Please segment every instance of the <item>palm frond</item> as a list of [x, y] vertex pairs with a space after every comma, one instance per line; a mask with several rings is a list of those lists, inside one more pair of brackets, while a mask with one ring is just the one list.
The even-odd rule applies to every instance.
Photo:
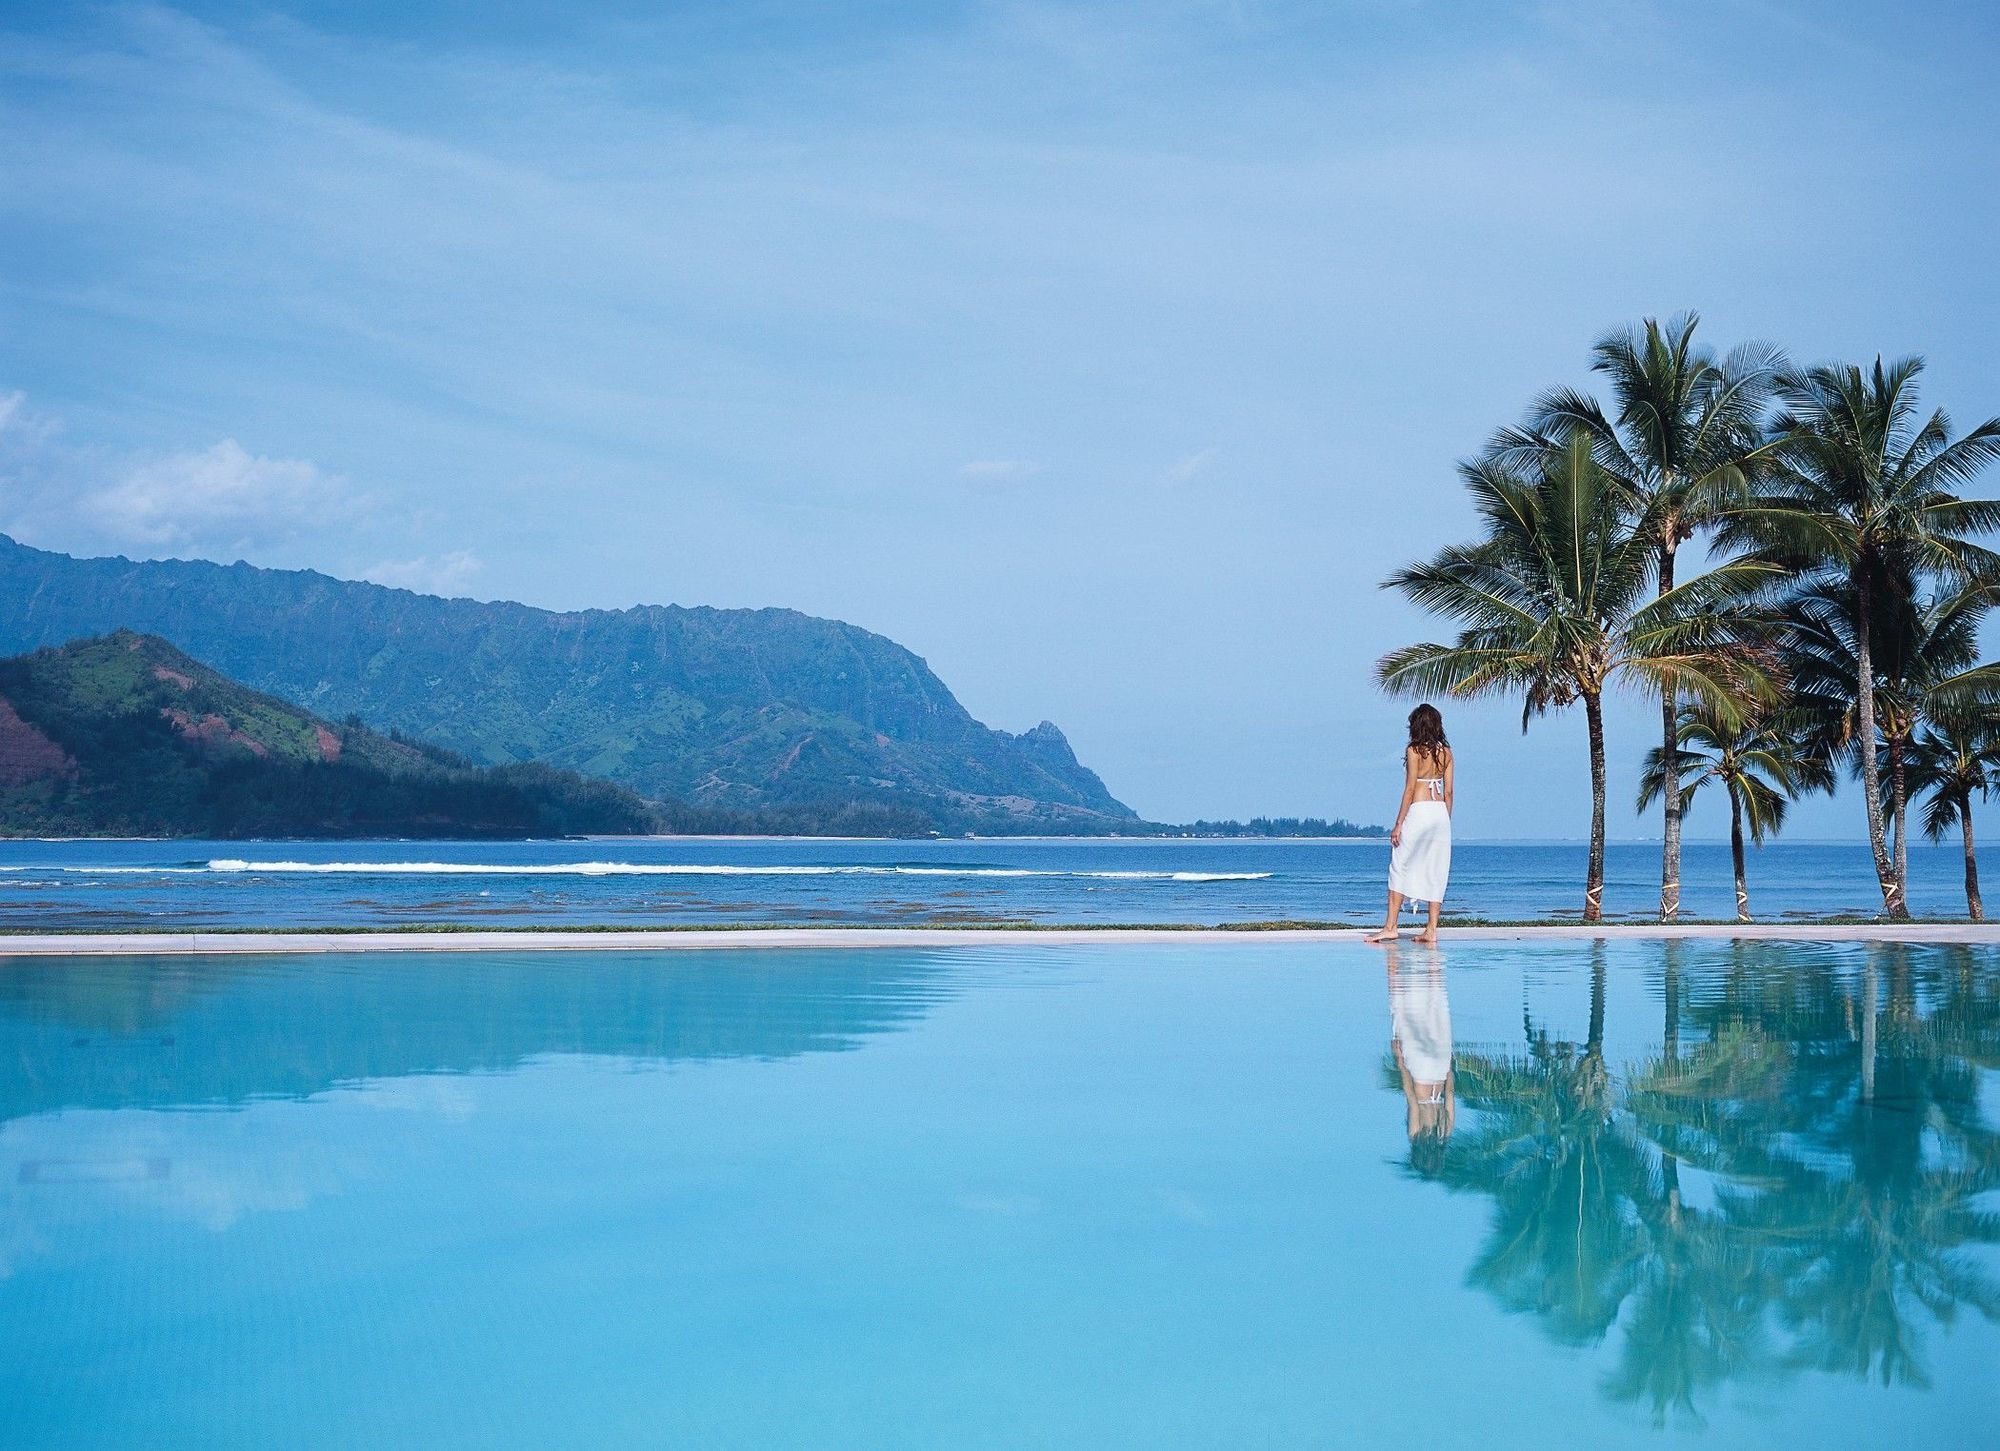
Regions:
[[[1677, 778], [1681, 783], [1679, 798], [1683, 812], [1689, 807], [1701, 786], [1711, 779], [1713, 764], [1708, 756], [1695, 751], [1681, 750], [1676, 754]], [[1662, 747], [1655, 746], [1649, 749], [1643, 761], [1635, 808], [1642, 815], [1665, 793], [1665, 753]]]
[[1500, 693], [1535, 681], [1534, 663], [1514, 648], [1480, 643], [1464, 637], [1456, 644], [1424, 643], [1393, 651], [1381, 657], [1375, 668], [1378, 682], [1389, 693], [1407, 695], [1444, 695], [1465, 699]]

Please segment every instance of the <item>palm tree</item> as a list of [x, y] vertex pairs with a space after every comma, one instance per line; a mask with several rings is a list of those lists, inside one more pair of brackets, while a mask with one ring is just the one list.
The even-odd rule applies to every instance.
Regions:
[[1487, 530], [1480, 542], [1445, 549], [1429, 561], [1405, 567], [1384, 584], [1465, 625], [1453, 643], [1422, 643], [1391, 652], [1377, 663], [1378, 681], [1391, 692], [1472, 698], [1518, 691], [1524, 696], [1523, 729], [1539, 713], [1581, 702], [1586, 713], [1593, 807], [1583, 919], [1601, 921], [1606, 798], [1602, 700], [1605, 690], [1623, 682], [1654, 692], [1679, 688], [1728, 712], [1771, 691], [1748, 614], [1731, 607], [1773, 579], [1777, 566], [1758, 560], [1733, 560], [1644, 603], [1659, 528], [1650, 510], [1632, 519], [1619, 483], [1597, 460], [1588, 434], [1575, 430], [1537, 451], [1500, 446], [1460, 468]]
[[1977, 663], [1980, 624], [1993, 605], [1996, 592], [1984, 585], [1942, 588], [1923, 598], [1908, 581], [1898, 581], [1896, 591], [1876, 598], [1865, 642], [1852, 614], [1854, 600], [1841, 586], [1824, 582], [1800, 591], [1787, 607], [1784, 655], [1799, 713], [1808, 722], [1812, 752], [1831, 758], [1843, 758], [1856, 770], [1864, 770], [1855, 682], [1864, 646], [1872, 670], [1879, 780], [1892, 871], [1900, 898], [1907, 904], [1907, 813], [1912, 787], [1910, 771], [1919, 731], [1935, 716], [1977, 716], [2000, 702], [2000, 665]]
[[1927, 838], [1939, 841], [1954, 824], [1962, 828], [1965, 882], [1969, 916], [1975, 922], [1984, 920], [1975, 849], [1972, 803], [1975, 794], [1983, 799], [2000, 781], [2000, 728], [1987, 713], [1942, 713], [1914, 740], [1908, 765], [1909, 784], [1914, 791], [1930, 791], [1922, 825]]
[[1684, 808], [1702, 787], [1712, 782], [1723, 786], [1730, 803], [1732, 856], [1738, 921], [1750, 921], [1744, 845], [1745, 826], [1757, 846], [1782, 827], [1788, 801], [1809, 790], [1832, 790], [1834, 773], [1824, 760], [1801, 749], [1798, 743], [1800, 721], [1793, 715], [1765, 710], [1735, 717], [1697, 700], [1681, 707], [1676, 744], [1677, 765], [1670, 768], [1665, 751], [1655, 747], [1646, 756], [1637, 805], [1642, 813], [1657, 796], [1679, 784]]
[[1978, 718], [1992, 711], [2000, 701], [2000, 664], [1976, 664], [1980, 622], [1993, 605], [1994, 592], [1982, 586], [1948, 592], [1916, 605], [1893, 638], [1896, 653], [1878, 672], [1879, 727], [1884, 746], [1883, 779], [1896, 875], [1906, 900], [1908, 891], [1908, 807], [1912, 791], [1910, 776], [1919, 732], [1927, 722], [1957, 714]]
[[[1525, 432], [1512, 441], [1533, 446], [1549, 436], [1577, 429], [1589, 437], [1600, 464], [1613, 476], [1631, 514], [1649, 520], [1656, 592], [1663, 597], [1675, 588], [1677, 548], [1713, 526], [1746, 495], [1749, 475], [1763, 457], [1762, 421], [1775, 378], [1784, 365], [1782, 354], [1766, 344], [1746, 344], [1720, 358], [1694, 341], [1699, 315], [1685, 312], [1665, 322], [1646, 318], [1639, 328], [1608, 332], [1592, 348], [1592, 370], [1608, 380], [1615, 409], [1609, 416], [1591, 396], [1564, 388], [1549, 392], [1534, 407]], [[1664, 825], [1660, 914], [1663, 921], [1675, 921], [1680, 910], [1682, 829], [1685, 795], [1677, 789], [1675, 743], [1680, 729], [1677, 690], [1670, 683], [1661, 687]]]
[[[2000, 454], [2000, 417], [1955, 440], [1942, 410], [1919, 421], [1916, 380], [1924, 365], [1917, 357], [1886, 364], [1878, 357], [1871, 371], [1850, 365], [1827, 365], [1783, 373], [1776, 386], [1782, 409], [1775, 421], [1771, 473], [1754, 503], [1731, 512], [1722, 529], [1725, 541], [1757, 543], [1772, 557], [1846, 591], [1854, 619], [1871, 619], [1880, 601], [1898, 595], [1906, 581], [1937, 578], [1961, 584], [2000, 576], [2000, 559], [1970, 537], [2000, 527], [2000, 501], [1963, 498], [1959, 491]], [[1855, 729], [1870, 845], [1887, 916], [1907, 919], [1907, 898], [1887, 846], [1877, 758], [1876, 675], [1868, 630], [1855, 631]]]

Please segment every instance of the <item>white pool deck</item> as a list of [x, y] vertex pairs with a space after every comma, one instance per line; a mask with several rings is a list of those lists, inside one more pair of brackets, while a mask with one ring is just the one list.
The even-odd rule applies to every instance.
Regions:
[[[0, 935], [0, 958], [92, 955], [155, 956], [393, 952], [650, 951], [777, 948], [1107, 946], [1124, 944], [1237, 945], [1278, 942], [1359, 945], [1367, 928], [1238, 930], [1147, 928], [782, 928], [656, 931], [547, 931], [138, 933]], [[1554, 939], [1703, 939], [1817, 942], [1856, 941], [2000, 945], [2000, 924], [1645, 924], [1621, 923], [1599, 926], [1466, 926], [1441, 929], [1443, 942]]]

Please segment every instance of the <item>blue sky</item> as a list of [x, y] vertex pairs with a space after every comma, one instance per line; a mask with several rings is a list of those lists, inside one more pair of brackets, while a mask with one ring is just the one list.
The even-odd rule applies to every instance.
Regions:
[[[1390, 568], [1469, 531], [1451, 465], [1549, 383], [1584, 382], [1588, 343], [1607, 326], [1693, 307], [1716, 343], [1766, 337], [1805, 359], [1925, 352], [1931, 397], [1965, 426], [2000, 410], [2000, 295], [1991, 272], [2000, 207], [2000, 18], [1977, 5], [1492, 3], [715, 5], [0, 6], [0, 530], [67, 551], [238, 558], [551, 606], [784, 605], [865, 624], [916, 649], [983, 720], [1017, 730], [1052, 717], [1122, 798], [1152, 816], [1390, 812], [1402, 712], [1368, 683], [1373, 658], [1433, 629], [1376, 584]], [[1463, 831], [1578, 836], [1588, 807], [1580, 721], [1558, 717], [1521, 734], [1513, 706], [1452, 707], [1464, 774]], [[1647, 832], [1624, 808], [1656, 715], [1635, 701], [1612, 716], [1614, 836]], [[1800, 810], [1801, 833], [1850, 835], [1860, 807], [1850, 797]]]

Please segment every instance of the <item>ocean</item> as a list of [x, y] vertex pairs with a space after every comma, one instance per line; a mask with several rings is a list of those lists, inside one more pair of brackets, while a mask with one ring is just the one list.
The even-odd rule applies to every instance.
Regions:
[[[1380, 919], [1389, 846], [1378, 840], [1008, 839], [904, 841], [803, 838], [609, 838], [518, 842], [413, 841], [13, 841], [0, 844], [0, 931], [473, 924], [478, 926], [764, 924], [1240, 923], [1288, 919], [1356, 923]], [[1467, 841], [1457, 845], [1446, 917], [1510, 920], [1579, 916], [1585, 858], [1582, 842]], [[1751, 910], [1761, 921], [1875, 913], [1880, 903], [1864, 844], [1794, 841], [1751, 851]], [[1608, 847], [1606, 917], [1642, 919], [1657, 912], [1659, 849], [1656, 843], [1620, 842]], [[1919, 916], [1963, 916], [1963, 854], [1956, 845], [1912, 844], [1911, 905]], [[1697, 841], [1684, 849], [1684, 913], [1692, 918], [1734, 917], [1728, 846]]]

